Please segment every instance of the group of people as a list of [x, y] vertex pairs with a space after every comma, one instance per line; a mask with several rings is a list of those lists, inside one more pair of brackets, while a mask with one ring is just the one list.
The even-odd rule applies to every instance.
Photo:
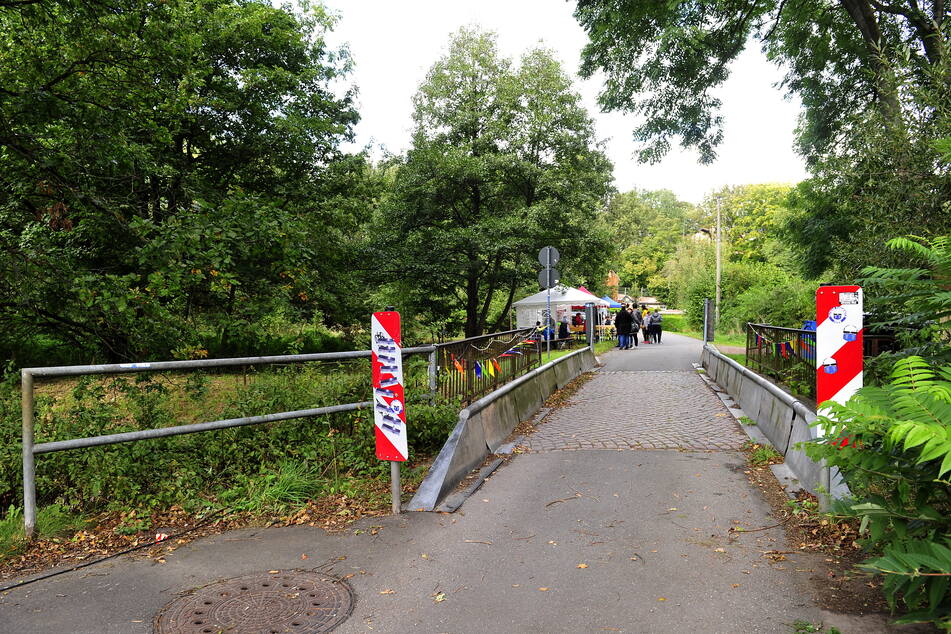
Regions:
[[652, 313], [645, 305], [641, 305], [640, 309], [635, 305], [623, 304], [616, 316], [614, 323], [618, 338], [618, 349], [630, 349], [638, 346], [638, 333], [642, 333], [644, 343], [661, 343], [662, 327], [663, 318], [659, 309], [655, 308]]

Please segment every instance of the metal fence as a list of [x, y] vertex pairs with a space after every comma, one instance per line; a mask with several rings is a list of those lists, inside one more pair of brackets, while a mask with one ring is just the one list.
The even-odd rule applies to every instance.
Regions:
[[[22, 412], [22, 439], [24, 522], [26, 534], [32, 537], [36, 521], [36, 456], [48, 453], [267, 423], [323, 416], [372, 407], [372, 400], [307, 409], [86, 437], [35, 443], [35, 380], [98, 375], [157, 373], [175, 371], [203, 371], [222, 368], [235, 368], [241, 370], [259, 366], [371, 359], [371, 350], [345, 352], [218, 359], [28, 368], [21, 370]], [[404, 369], [415, 366], [414, 377], [427, 378], [426, 384], [416, 387], [447, 398], [458, 398], [467, 403], [538, 366], [541, 359], [542, 343], [531, 328], [491, 334], [443, 344], [402, 349], [403, 358], [428, 354], [428, 362], [409, 360]], [[572, 339], [553, 341], [553, 349], [587, 345], [582, 340]], [[423, 375], [421, 365], [429, 365]]]
[[770, 376], [787, 385], [793, 393], [815, 399], [815, 368], [816, 348], [815, 331], [779, 327], [762, 324], [746, 323], [746, 365], [757, 372]]
[[468, 404], [480, 396], [540, 365], [540, 337], [536, 337], [535, 328], [525, 328], [473, 337], [436, 346], [436, 389], [441, 396], [448, 399], [460, 399], [463, 404]]
[[[778, 327], [765, 324], [746, 323], [746, 365], [757, 372], [767, 375], [786, 385], [793, 393], [815, 399], [816, 395], [816, 334], [814, 330], [806, 330]], [[873, 357], [894, 348], [895, 338], [890, 335], [866, 333], [863, 336], [863, 354], [865, 358]]]

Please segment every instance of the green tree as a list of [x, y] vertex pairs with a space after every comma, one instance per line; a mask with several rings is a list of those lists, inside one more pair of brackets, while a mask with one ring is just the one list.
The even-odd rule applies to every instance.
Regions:
[[839, 135], [848, 132], [852, 115], [877, 109], [893, 122], [910, 96], [895, 83], [894, 64], [899, 61], [914, 72], [919, 83], [942, 83], [930, 72], [946, 62], [947, 41], [943, 32], [949, 11], [942, 0], [920, 5], [916, 0], [841, 0], [835, 3], [807, 0], [801, 2], [734, 0], [668, 2], [644, 2], [636, 0], [578, 0], [575, 14], [591, 40], [583, 52], [582, 74], [587, 77], [603, 71], [607, 78], [600, 102], [607, 109], [635, 112], [645, 117], [633, 136], [645, 144], [639, 156], [646, 161], [658, 161], [670, 147], [671, 137], [680, 137], [682, 145], [699, 149], [703, 162], [711, 161], [722, 138], [721, 100], [712, 92], [728, 78], [728, 66], [754, 37], [769, 59], [786, 68], [785, 88], [800, 97], [806, 112], [800, 131], [801, 148], [807, 156], [820, 155], [840, 141]]
[[53, 0], [41, 3], [15, 3], [0, 12], [0, 264], [0, 312], [4, 335], [13, 346], [41, 337], [55, 345], [115, 359], [168, 354], [174, 348], [245, 341], [257, 320], [278, 305], [312, 313], [311, 290], [291, 281], [297, 270], [319, 276], [322, 256], [335, 237], [328, 225], [349, 232], [348, 223], [312, 202], [338, 174], [332, 167], [356, 117], [348, 95], [336, 97], [330, 85], [347, 71], [347, 58], [326, 48], [322, 35], [331, 23], [321, 10], [304, 5], [297, 12], [257, 0], [95, 1]]
[[467, 337], [502, 327], [518, 290], [534, 282], [538, 249], [546, 244], [558, 247], [563, 257], [561, 265], [566, 280], [599, 280], [610, 254], [610, 242], [600, 214], [611, 180], [611, 167], [594, 138], [593, 125], [559, 62], [543, 49], [526, 52], [518, 67], [499, 55], [493, 35], [465, 28], [452, 37], [448, 54], [433, 65], [415, 98], [413, 147], [399, 162], [393, 195], [375, 222], [374, 258], [384, 280], [400, 305], [435, 320], [451, 320], [462, 314]]
[[607, 212], [620, 253], [616, 266], [621, 278], [622, 286], [629, 286], [636, 290], [631, 293], [637, 295], [638, 289], [650, 287], [652, 279], [659, 273], [682, 239], [697, 230], [697, 221], [691, 204], [678, 200], [670, 190], [651, 191], [635, 190], [615, 195], [610, 201]]
[[941, 139], [951, 136], [951, 71], [946, 59], [944, 90], [916, 87], [912, 77], [906, 77], [904, 89], [918, 94], [917, 100], [925, 105], [917, 109], [907, 109], [901, 116], [904, 126], [890, 126], [879, 112], [855, 116], [850, 124], [854, 130], [847, 141], [814, 162], [811, 169], [813, 177], [799, 184], [790, 199], [794, 212], [787, 220], [788, 234], [800, 253], [801, 266], [807, 275], [843, 280], [857, 280], [865, 266], [907, 267], [909, 260], [916, 262], [915, 256], [888, 249], [885, 240], [896, 235], [912, 234], [930, 238], [951, 233], [951, 159], [941, 149]]
[[792, 186], [780, 184], [756, 184], [725, 187], [709, 195], [699, 209], [699, 223], [709, 231], [715, 232], [717, 207], [720, 206], [721, 226], [724, 240], [729, 243], [729, 250], [724, 252], [726, 257], [735, 260], [764, 261], [782, 258], [784, 222], [789, 213], [787, 202]]

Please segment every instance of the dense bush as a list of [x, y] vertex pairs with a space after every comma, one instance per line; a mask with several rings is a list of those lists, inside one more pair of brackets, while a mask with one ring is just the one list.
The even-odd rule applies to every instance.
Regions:
[[[206, 504], [230, 503], [253, 494], [254, 481], [269, 474], [304, 472], [314, 494], [335, 486], [345, 476], [373, 477], [386, 475], [388, 466], [375, 458], [372, 413], [369, 409], [327, 416], [274, 423], [42, 455], [37, 457], [37, 492], [39, 504], [58, 504], [75, 512], [87, 513], [104, 509], [163, 508], [176, 504], [193, 509]], [[191, 375], [184, 382], [154, 375], [108, 379], [84, 378], [56, 399], [41, 390], [37, 403], [36, 442], [175, 425], [195, 420], [210, 420], [310, 408], [369, 399], [368, 368], [364, 362], [357, 367], [292, 367], [261, 373], [244, 386], [240, 377]], [[10, 380], [0, 387], [0, 427], [6, 440], [0, 447], [0, 509], [21, 503], [19, 394]], [[424, 389], [410, 390], [408, 406], [411, 459], [437, 452], [453, 425], [457, 408], [452, 404], [430, 404]], [[414, 365], [406, 364], [410, 381], [421, 380]]]
[[799, 328], [805, 319], [814, 318], [815, 308], [815, 294], [818, 284], [792, 275], [780, 274], [765, 283], [753, 285], [737, 295], [730, 304], [726, 305], [721, 315], [721, 328], [731, 331], [742, 331], [746, 322], [765, 323], [784, 327]]
[[863, 388], [846, 404], [827, 403], [829, 414], [818, 419], [824, 437], [805, 446], [809, 457], [839, 468], [856, 499], [840, 504], [840, 511], [861, 518], [862, 543], [872, 555], [861, 567], [885, 576], [883, 589], [893, 609], [901, 603], [911, 611], [902, 621], [930, 621], [951, 630], [951, 481], [951, 365], [934, 370], [921, 358], [913, 356], [897, 361], [888, 386]]
[[[754, 321], [789, 327], [799, 327], [803, 320], [814, 316], [814, 294], [817, 283], [808, 281], [771, 263], [745, 260], [723, 262], [721, 278], [721, 318], [719, 329], [726, 332], [741, 331], [745, 322]], [[690, 244], [683, 245], [665, 267], [664, 274], [670, 281], [675, 306], [684, 310], [684, 317], [689, 328], [699, 330], [702, 326], [704, 298], [715, 298], [715, 268], [709, 244]]]

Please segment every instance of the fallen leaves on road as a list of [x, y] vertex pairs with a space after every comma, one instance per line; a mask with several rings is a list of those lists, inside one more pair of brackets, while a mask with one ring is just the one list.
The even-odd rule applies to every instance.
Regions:
[[588, 568], [588, 565], [586, 563], [580, 563], [575, 567], [580, 569], [584, 569]]
[[445, 593], [443, 592], [438, 592], [431, 595], [435, 603], [439, 603], [445, 601], [447, 597]]
[[391, 589], [385, 589], [381, 591], [378, 594], [385, 595], [395, 594], [395, 591]]
[[547, 587], [540, 587], [537, 589], [541, 592], [545, 592], [549, 591], [549, 588]]

